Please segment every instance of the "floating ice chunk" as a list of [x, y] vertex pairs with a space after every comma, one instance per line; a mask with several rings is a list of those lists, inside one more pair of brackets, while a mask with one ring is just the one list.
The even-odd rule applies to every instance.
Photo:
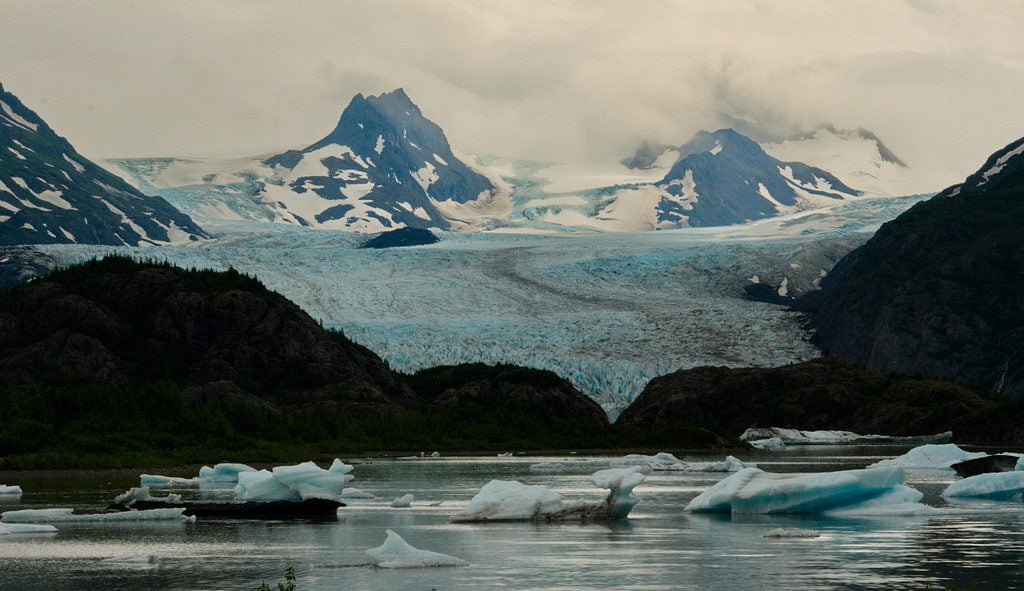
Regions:
[[237, 483], [240, 473], [257, 471], [256, 469], [248, 465], [237, 463], [220, 463], [212, 467], [204, 466], [200, 469], [199, 476], [203, 483]]
[[952, 464], [962, 461], [987, 456], [985, 452], [966, 452], [954, 444], [929, 444], [916, 447], [897, 458], [882, 460], [867, 467], [869, 468], [900, 467], [906, 469], [949, 469]]
[[182, 503], [181, 496], [173, 493], [169, 494], [165, 497], [153, 497], [150, 493], [150, 487], [146, 486], [132, 488], [115, 498], [114, 504], [130, 505], [137, 500], [164, 502], [171, 504]]
[[414, 495], [410, 494], [406, 494], [396, 498], [391, 502], [390, 506], [394, 508], [405, 508], [410, 507], [414, 499]]
[[[913, 497], [915, 502], [920, 500], [921, 493], [904, 485], [904, 474], [902, 468], [889, 468], [842, 471], [817, 474], [780, 474], [768, 473], [756, 468], [746, 468], [724, 479], [699, 495], [690, 502], [686, 509], [695, 512], [756, 513], [823, 513], [827, 511], [854, 507], [879, 498], [886, 503], [907, 503]], [[899, 494], [889, 497], [882, 497], [895, 491]]]
[[902, 516], [929, 515], [942, 512], [940, 509], [922, 504], [923, 493], [908, 486], [901, 486], [874, 498], [850, 505], [826, 511], [824, 515], [830, 517], [879, 517]]
[[834, 430], [803, 430], [787, 428], [773, 427], [769, 428], [749, 428], [741, 435], [740, 439], [751, 443], [768, 439], [778, 438], [786, 445], [836, 445], [870, 443], [885, 443], [932, 444], [948, 442], [952, 436], [952, 432], [947, 432], [931, 435], [904, 437], [872, 434], [864, 435], [848, 431]]
[[273, 473], [267, 470], [260, 470], [251, 472], [243, 472], [238, 474], [238, 483], [235, 487], [235, 497], [241, 501], [301, 501], [302, 499], [299, 493], [278, 480]]
[[[723, 461], [719, 462], [692, 462], [686, 463], [685, 471], [718, 472], [736, 472], [749, 467], [757, 467], [752, 463], [745, 463], [731, 455]], [[660, 470], [656, 466], [654, 470]]]
[[40, 534], [56, 533], [58, 529], [51, 525], [26, 524], [14, 523], [0, 523], [0, 535]]
[[348, 474], [354, 470], [354, 466], [345, 463], [339, 459], [335, 458], [332, 463], [328, 471], [334, 473]]
[[1016, 471], [1020, 471], [1024, 470], [1024, 455], [1022, 455], [1018, 460], [1016, 464], [1015, 469]]
[[273, 477], [285, 486], [296, 492], [302, 500], [317, 498], [333, 500], [338, 499], [346, 483], [355, 478], [346, 472], [352, 469], [337, 460], [332, 466], [332, 470], [324, 470], [311, 461], [295, 465], [274, 467], [272, 471]]
[[942, 494], [945, 497], [962, 497], [995, 500], [1019, 500], [1024, 494], [1024, 471], [986, 473], [973, 476], [951, 483]]
[[188, 520], [189, 518], [182, 515], [185, 507], [131, 511], [91, 514], [73, 514], [73, 509], [69, 508], [37, 509], [29, 509], [3, 512], [0, 516], [0, 520], [4, 523], [45, 523], [68, 522], [122, 522], [164, 520]]
[[639, 500], [632, 493], [633, 489], [645, 479], [645, 475], [637, 470], [626, 468], [613, 468], [595, 472], [591, 477], [592, 482], [598, 487], [611, 489], [605, 501], [607, 508], [607, 519], [620, 519], [626, 517]]
[[609, 464], [614, 467], [639, 466], [649, 466], [654, 469], [668, 470], [681, 469], [685, 469], [678, 466], [684, 466], [686, 464], [670, 453], [662, 452], [653, 456], [638, 454], [629, 454], [620, 458], [611, 460]]
[[753, 447], [759, 449], [779, 449], [784, 447], [785, 445], [784, 441], [778, 437], [769, 437], [771, 438], [753, 440], [747, 442]]
[[554, 513], [562, 508], [562, 500], [561, 495], [545, 487], [536, 485], [525, 485], [517, 481], [492, 480], [481, 489], [460, 512], [450, 517], [453, 522], [472, 521], [530, 520], [542, 518], [544, 514]]
[[186, 487], [199, 486], [201, 481], [199, 477], [186, 478], [180, 477], [158, 475], [140, 474], [140, 485], [156, 488], [159, 487], [169, 487], [173, 486], [182, 487]]
[[391, 529], [386, 530], [387, 538], [381, 546], [366, 550], [367, 555], [372, 558], [376, 566], [384, 568], [415, 568], [453, 566], [465, 566], [469, 563], [461, 559], [440, 553], [418, 549], [408, 544], [403, 538], [393, 531]]
[[345, 487], [342, 491], [340, 498], [347, 499], [371, 499], [378, 498], [374, 494], [364, 491], [358, 488], [350, 487]]
[[764, 534], [763, 537], [768, 538], [815, 538], [820, 537], [820, 533], [814, 530], [794, 528], [775, 528]]
[[0, 495], [21, 495], [22, 491], [21, 487], [17, 485], [4, 485], [0, 484]]
[[529, 470], [532, 472], [560, 472], [565, 470], [565, 465], [560, 463], [541, 462], [539, 463], [530, 465]]

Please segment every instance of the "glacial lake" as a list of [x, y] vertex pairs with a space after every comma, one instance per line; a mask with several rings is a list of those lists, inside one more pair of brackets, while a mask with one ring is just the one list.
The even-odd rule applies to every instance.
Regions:
[[[492, 478], [544, 485], [571, 499], [601, 499], [603, 491], [592, 486], [588, 477], [616, 456], [546, 456], [341, 459], [356, 465], [352, 485], [378, 497], [350, 501], [334, 521], [310, 522], [209, 520], [126, 524], [58, 524], [58, 534], [0, 537], [0, 588], [22, 591], [256, 590], [264, 579], [275, 590], [286, 566], [294, 566], [298, 591], [368, 590], [419, 591], [475, 590], [708, 589], [738, 590], [925, 589], [928, 585], [986, 589], [1024, 589], [1024, 506], [1021, 502], [949, 506], [939, 495], [956, 476], [946, 471], [908, 471], [907, 483], [925, 493], [924, 502], [944, 509], [934, 516], [835, 519], [803, 516], [719, 516], [684, 513], [689, 500], [727, 475], [719, 473], [655, 472], [634, 490], [641, 500], [626, 521], [611, 523], [450, 523], [449, 518]], [[23, 486], [21, 500], [3, 502], [0, 509], [73, 507], [80, 512], [101, 510], [118, 494], [139, 483], [137, 476], [93, 473], [65, 476], [7, 473], [3, 483]], [[877, 460], [902, 454], [907, 447], [803, 447], [738, 456], [771, 472], [816, 472], [860, 468]], [[369, 566], [365, 550], [381, 545], [389, 528], [417, 548], [450, 554], [468, 561], [471, 566], [416, 569], [383, 569]], [[778, 527], [812, 529], [821, 535], [815, 538], [766, 538], [763, 534]], [[157, 564], [110, 563], [105, 558], [156, 555]], [[564, 464], [560, 472], [531, 472], [530, 466], [543, 461]], [[416, 498], [410, 508], [390, 508], [391, 500], [409, 492]], [[724, 455], [679, 457], [688, 461], [724, 460]], [[180, 489], [187, 497], [200, 494], [198, 490]]]

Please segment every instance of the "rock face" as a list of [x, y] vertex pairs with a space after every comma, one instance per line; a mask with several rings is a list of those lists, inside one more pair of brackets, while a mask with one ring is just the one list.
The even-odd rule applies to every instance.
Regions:
[[453, 219], [442, 211], [490, 198], [494, 188], [488, 179], [472, 170], [454, 155], [441, 128], [426, 118], [401, 88], [378, 96], [356, 95], [343, 112], [337, 126], [326, 137], [302, 150], [285, 152], [263, 161], [275, 171], [256, 197], [274, 209], [282, 221], [308, 226], [366, 232], [374, 232], [404, 227], [451, 229]]
[[967, 382], [988, 391], [1024, 398], [1024, 241], [1019, 230], [1024, 219], [1024, 138], [993, 154], [979, 171], [881, 227], [871, 240], [842, 259], [821, 283], [822, 290], [805, 295], [798, 306], [809, 313], [815, 343], [827, 354], [839, 356], [867, 367]]
[[952, 430], [956, 441], [975, 443], [1006, 444], [1024, 442], [1024, 428], [1018, 420], [1024, 404], [988, 398], [965, 386], [950, 382], [910, 378], [858, 367], [836, 358], [828, 358], [777, 368], [744, 368], [704, 367], [681, 371], [652, 380], [635, 402], [622, 413], [615, 424], [650, 428], [689, 424], [707, 425], [725, 435], [737, 436], [749, 427], [788, 427], [809, 430], [844, 430], [858, 433], [903, 436], [923, 435]]
[[144, 195], [119, 178], [79, 154], [68, 141], [58, 135], [36, 114], [0, 85], [0, 245], [63, 243], [121, 245], [134, 246], [186, 242], [208, 237], [191, 219], [161, 198]]
[[363, 243], [359, 248], [385, 248], [424, 245], [436, 243], [440, 240], [431, 231], [420, 228], [401, 228], [385, 232]]

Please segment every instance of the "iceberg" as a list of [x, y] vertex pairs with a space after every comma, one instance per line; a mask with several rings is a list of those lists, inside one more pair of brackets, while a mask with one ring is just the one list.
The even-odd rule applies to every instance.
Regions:
[[378, 498], [373, 494], [354, 487], [347, 487], [342, 490], [340, 497], [344, 499], [373, 499]]
[[199, 477], [194, 477], [188, 478], [158, 475], [140, 474], [140, 485], [156, 488], [159, 487], [189, 487], [200, 486], [201, 480]]
[[114, 504], [119, 505], [129, 506], [136, 501], [146, 501], [163, 502], [169, 504], [180, 504], [182, 501], [181, 496], [173, 493], [169, 494], [165, 497], [153, 497], [150, 493], [150, 487], [146, 486], [136, 487], [130, 489], [124, 493], [115, 497]]
[[238, 476], [238, 483], [235, 487], [235, 497], [242, 501], [298, 501], [302, 500], [298, 492], [287, 486], [278, 480], [271, 471], [265, 470], [241, 473]]
[[545, 487], [537, 485], [525, 485], [517, 481], [493, 480], [483, 487], [460, 512], [450, 517], [452, 522], [497, 521], [556, 521], [622, 519], [626, 518], [639, 499], [632, 494], [633, 489], [646, 478], [641, 465], [628, 468], [612, 468], [595, 472], [590, 478], [596, 486], [610, 489], [604, 501], [594, 502], [581, 501], [563, 502], [561, 495]]
[[898, 514], [921, 512], [924, 506], [919, 503], [924, 494], [903, 484], [904, 472], [900, 467], [888, 468], [843, 471], [814, 474], [784, 474], [768, 473], [756, 468], [746, 468], [727, 477], [693, 499], [686, 507], [686, 511], [746, 514], [821, 514], [844, 510], [850, 515], [859, 514], [865, 515], [896, 514], [892, 507], [898, 505]]
[[91, 514], [74, 514], [72, 508], [34, 509], [28, 509], [3, 512], [0, 516], [0, 522], [6, 523], [45, 523], [68, 522], [124, 522], [166, 520], [186, 521], [192, 519], [183, 515], [184, 507]]
[[21, 495], [22, 491], [21, 487], [17, 485], [6, 485], [0, 484], [0, 495]]
[[396, 508], [406, 508], [411, 507], [412, 503], [414, 499], [414, 495], [410, 494], [406, 494], [401, 496], [394, 499], [390, 504], [391, 507]]
[[51, 525], [26, 524], [16, 523], [0, 523], [0, 535], [40, 534], [56, 533], [58, 529]]
[[983, 452], [966, 452], [954, 444], [931, 444], [915, 447], [899, 457], [878, 461], [868, 466], [868, 468], [875, 468], [898, 467], [906, 469], [948, 469], [954, 464], [965, 460], [978, 458], [989, 455]]
[[952, 432], [947, 432], [931, 435], [903, 437], [871, 434], [863, 435], [847, 431], [837, 430], [803, 430], [787, 428], [773, 427], [769, 428], [750, 428], [740, 435], [740, 439], [749, 442], [756, 447], [755, 442], [759, 443], [779, 439], [783, 445], [841, 445], [875, 443], [939, 444], [948, 442], [952, 436]]
[[609, 461], [610, 465], [618, 467], [638, 466], [645, 467], [655, 471], [687, 471], [710, 472], [735, 472], [747, 467], [754, 467], [754, 464], [747, 464], [732, 456], [728, 456], [723, 462], [684, 462], [670, 453], [662, 452], [653, 456], [637, 454], [631, 454]]
[[470, 564], [462, 559], [436, 552], [417, 549], [409, 544], [400, 536], [392, 530], [388, 529], [386, 540], [381, 546], [366, 550], [367, 554], [373, 559], [375, 565], [382, 568], [412, 568], [458, 566], [465, 566]]
[[949, 485], [942, 494], [944, 498], [969, 498], [995, 500], [1021, 500], [1024, 489], [1024, 471], [984, 473], [956, 481]]
[[212, 467], [204, 466], [200, 469], [199, 474], [201, 485], [234, 484], [238, 482], [238, 474], [246, 472], [254, 472], [256, 469], [245, 464], [235, 463], [220, 463]]
[[293, 465], [275, 467], [271, 470], [243, 471], [236, 474], [235, 496], [239, 501], [302, 501], [314, 499], [338, 500], [342, 495], [346, 484], [355, 478], [348, 473], [354, 468], [336, 458], [329, 469], [325, 470], [311, 461]]

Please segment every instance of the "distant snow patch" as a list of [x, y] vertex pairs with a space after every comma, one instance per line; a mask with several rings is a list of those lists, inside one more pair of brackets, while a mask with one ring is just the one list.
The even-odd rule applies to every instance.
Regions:
[[6, 103], [0, 100], [0, 108], [6, 116], [8, 120], [12, 122], [17, 126], [30, 131], [35, 132], [37, 131], [38, 125], [30, 122], [14, 112], [12, 108]]

